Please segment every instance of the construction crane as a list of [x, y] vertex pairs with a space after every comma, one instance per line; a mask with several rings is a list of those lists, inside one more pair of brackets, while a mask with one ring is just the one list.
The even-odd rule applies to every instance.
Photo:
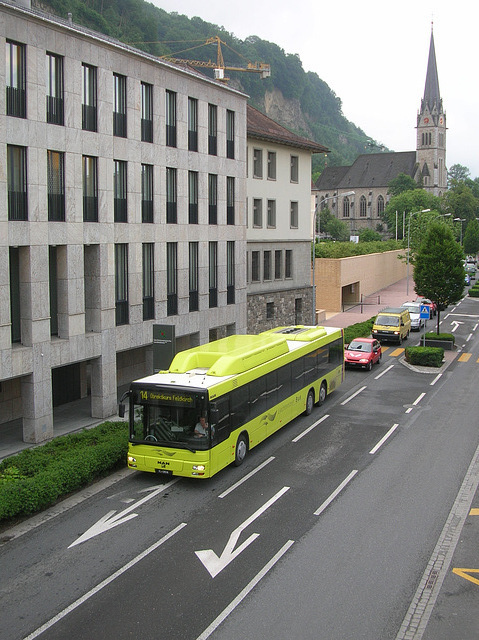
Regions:
[[[244, 71], [248, 72], [259, 73], [261, 78], [268, 78], [271, 74], [271, 69], [269, 64], [258, 62], [249, 62], [244, 66], [225, 66], [221, 45], [229, 46], [217, 36], [209, 37], [203, 44], [192, 48], [213, 44], [217, 44], [217, 58], [216, 62], [210, 60], [206, 61], [186, 59], [179, 58], [169, 55], [161, 56], [161, 59], [178, 64], [186, 64], [194, 67], [209, 68], [214, 69], [214, 78], [223, 82], [227, 82], [229, 78], [225, 76], [225, 71]], [[187, 49], [178, 53], [183, 53], [192, 49]], [[238, 55], [242, 55], [235, 52]]]

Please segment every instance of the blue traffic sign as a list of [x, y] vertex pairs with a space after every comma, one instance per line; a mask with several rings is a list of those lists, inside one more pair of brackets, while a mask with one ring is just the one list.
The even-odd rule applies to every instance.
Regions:
[[425, 305], [420, 305], [420, 319], [429, 319], [430, 317], [430, 311], [429, 306]]

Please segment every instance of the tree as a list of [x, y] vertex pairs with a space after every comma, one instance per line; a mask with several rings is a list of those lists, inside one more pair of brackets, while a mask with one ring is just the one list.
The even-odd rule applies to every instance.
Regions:
[[463, 243], [464, 252], [469, 255], [476, 255], [479, 251], [479, 222], [475, 219], [469, 222], [466, 229], [464, 236]]
[[381, 241], [382, 237], [380, 233], [372, 229], [366, 228], [359, 231], [359, 242], [368, 242]]
[[418, 183], [410, 176], [401, 172], [397, 177], [392, 180], [388, 183], [388, 193], [394, 196], [398, 195], [405, 191], [410, 191], [419, 188]]
[[348, 225], [344, 222], [337, 219], [334, 216], [328, 223], [326, 227], [326, 232], [330, 235], [333, 240], [344, 242], [349, 240], [350, 234]]
[[453, 164], [448, 171], [448, 185], [450, 186], [451, 182], [456, 181], [456, 182], [465, 181], [470, 175], [470, 170], [466, 167], [462, 165], [458, 164]]
[[455, 240], [451, 228], [442, 222], [432, 221], [429, 225], [425, 236], [415, 256], [413, 274], [415, 285], [415, 290], [418, 294], [434, 301], [437, 306], [437, 332], [439, 334], [440, 312], [446, 309], [449, 304], [458, 303], [464, 291], [465, 269], [464, 271], [462, 249]]
[[[404, 191], [397, 195], [392, 197], [386, 206], [384, 211], [380, 217], [387, 223], [389, 232], [394, 235], [396, 231], [396, 217], [398, 226], [398, 238], [406, 238], [407, 232], [407, 214], [425, 209], [441, 211], [441, 199], [431, 194], [423, 189], [413, 189], [415, 190]], [[403, 230], [403, 221], [405, 217], [405, 226]]]
[[453, 182], [450, 189], [445, 193], [442, 199], [443, 203], [443, 208], [445, 212], [451, 212], [454, 217], [464, 218], [469, 221], [475, 218], [479, 213], [479, 201], [474, 195], [470, 187], [463, 182]]

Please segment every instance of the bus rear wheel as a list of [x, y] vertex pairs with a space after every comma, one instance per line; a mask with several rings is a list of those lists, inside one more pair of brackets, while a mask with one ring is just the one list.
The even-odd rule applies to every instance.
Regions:
[[247, 440], [245, 435], [241, 434], [238, 439], [236, 444], [234, 466], [240, 466], [243, 462], [246, 456], [248, 449]]
[[327, 395], [327, 386], [325, 381], [324, 380], [321, 384], [319, 392], [318, 402], [318, 406], [322, 405], [326, 399]]
[[314, 393], [311, 389], [308, 393], [306, 401], [305, 414], [307, 416], [309, 416], [312, 412], [314, 405]]

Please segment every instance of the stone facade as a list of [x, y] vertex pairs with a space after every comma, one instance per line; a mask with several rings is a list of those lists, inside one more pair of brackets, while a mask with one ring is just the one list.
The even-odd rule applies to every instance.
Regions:
[[[4, 44], [0, 52], [0, 131], [4, 150], [0, 157], [0, 294], [0, 424], [21, 417], [25, 442], [40, 442], [53, 436], [53, 406], [89, 395], [91, 416], [102, 419], [117, 413], [117, 387], [152, 372], [153, 324], [174, 324], [178, 348], [204, 343], [216, 336], [246, 332], [246, 118], [247, 96], [191, 70], [165, 62], [76, 25], [9, 2], [0, 2], [0, 28]], [[214, 113], [216, 149], [209, 146], [208, 128]], [[190, 178], [196, 180], [197, 190], [191, 188]]]

